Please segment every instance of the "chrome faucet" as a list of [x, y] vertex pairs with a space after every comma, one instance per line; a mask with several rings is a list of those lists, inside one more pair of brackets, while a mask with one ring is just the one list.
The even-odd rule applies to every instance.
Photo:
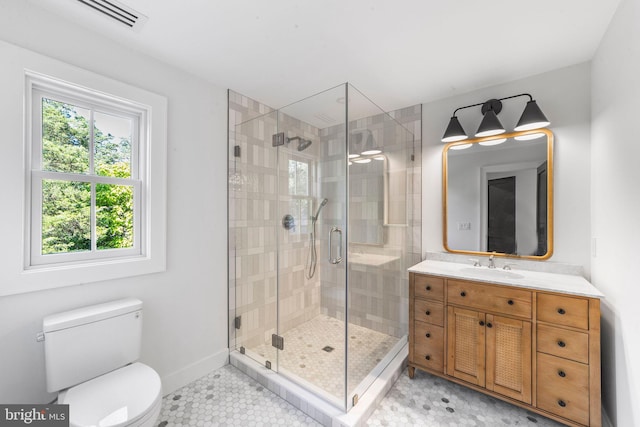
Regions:
[[497, 268], [496, 267], [494, 258], [495, 252], [489, 256], [489, 261], [488, 268], [493, 269]]

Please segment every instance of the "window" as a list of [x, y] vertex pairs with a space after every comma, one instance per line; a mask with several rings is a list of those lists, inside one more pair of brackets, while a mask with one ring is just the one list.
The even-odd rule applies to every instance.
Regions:
[[150, 107], [125, 99], [40, 76], [28, 75], [28, 149], [27, 186], [28, 224], [25, 255], [25, 268], [85, 266], [89, 263], [123, 261], [129, 262], [136, 258], [148, 258], [150, 236], [151, 216], [148, 210], [151, 185], [148, 178], [149, 125]]
[[309, 162], [292, 159], [289, 159], [288, 164], [289, 179], [288, 180], [289, 194], [291, 198], [290, 203], [290, 208], [294, 218], [298, 219], [298, 226], [295, 231], [298, 233], [305, 233], [310, 232], [309, 227], [310, 220], [312, 213], [310, 209], [312, 201], [310, 194], [311, 184], [312, 180], [310, 178], [311, 171], [309, 166]]

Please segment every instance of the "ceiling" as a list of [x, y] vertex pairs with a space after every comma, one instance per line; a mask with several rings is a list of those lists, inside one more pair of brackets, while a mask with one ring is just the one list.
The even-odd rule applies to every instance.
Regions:
[[281, 107], [344, 82], [349, 82], [387, 111], [454, 95], [590, 60], [594, 54], [618, 4], [619, 0], [330, 0], [120, 0], [149, 18], [136, 31], [116, 23], [74, 0], [28, 0], [33, 3], [139, 51], [197, 75], [223, 88], [229, 88], [276, 108]]

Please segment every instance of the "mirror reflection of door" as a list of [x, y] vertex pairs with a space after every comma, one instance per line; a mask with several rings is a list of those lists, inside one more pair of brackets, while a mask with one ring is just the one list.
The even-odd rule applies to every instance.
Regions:
[[546, 161], [537, 168], [537, 192], [536, 215], [536, 226], [538, 242], [538, 246], [535, 255], [538, 256], [544, 255], [547, 251], [547, 201], [548, 197], [547, 190], [547, 163]]
[[487, 191], [488, 203], [487, 248], [488, 252], [493, 252], [513, 254], [516, 253], [516, 183], [515, 176], [505, 177], [506, 178], [492, 179], [488, 180], [488, 191]]

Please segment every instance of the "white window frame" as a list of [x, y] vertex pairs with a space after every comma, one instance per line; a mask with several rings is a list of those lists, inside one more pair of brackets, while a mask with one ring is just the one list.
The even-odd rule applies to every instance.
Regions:
[[[103, 94], [88, 93], [84, 90], [73, 90], [58, 87], [52, 81], [44, 85], [39, 81], [33, 81], [31, 87], [31, 207], [30, 248], [28, 268], [44, 265], [124, 257], [145, 256], [146, 250], [144, 237], [146, 228], [144, 197], [144, 184], [140, 177], [145, 175], [146, 166], [145, 145], [147, 129], [146, 124], [147, 110], [118, 100]], [[90, 209], [91, 229], [91, 247], [89, 251], [50, 254], [42, 255], [42, 183], [45, 179], [80, 182], [91, 184], [91, 205]], [[90, 116], [89, 173], [66, 173], [43, 170], [42, 147], [42, 99], [49, 99], [89, 110]], [[131, 186], [134, 188], [133, 213], [133, 247], [118, 249], [97, 249], [95, 198], [95, 184], [110, 184]], [[130, 119], [133, 123], [131, 141], [132, 152], [130, 161], [131, 178], [119, 178], [97, 175], [94, 170], [93, 117], [95, 112], [104, 113], [114, 116]]]
[[[160, 272], [166, 270], [166, 197], [167, 101], [165, 97], [71, 66], [57, 64], [53, 68], [55, 77], [24, 69], [24, 147], [25, 151], [24, 186], [23, 258], [22, 273], [0, 287], [0, 296]], [[126, 185], [134, 184], [134, 211], [139, 209], [139, 215], [134, 215], [134, 248], [92, 250], [92, 256], [81, 253], [33, 255], [33, 249], [41, 248], [41, 238], [33, 231], [32, 223], [41, 223], [42, 207], [40, 198], [42, 177], [52, 174], [68, 178], [78, 175], [81, 182], [124, 184], [121, 178], [84, 174], [72, 174], [41, 171], [41, 150], [33, 149], [41, 143], [41, 113], [34, 116], [34, 108], [41, 108], [39, 98], [43, 93], [50, 94], [49, 98], [81, 107], [92, 106], [101, 112], [138, 117], [137, 144], [132, 143], [132, 174]], [[40, 217], [32, 214], [38, 210]], [[133, 153], [135, 144], [139, 148]]]

